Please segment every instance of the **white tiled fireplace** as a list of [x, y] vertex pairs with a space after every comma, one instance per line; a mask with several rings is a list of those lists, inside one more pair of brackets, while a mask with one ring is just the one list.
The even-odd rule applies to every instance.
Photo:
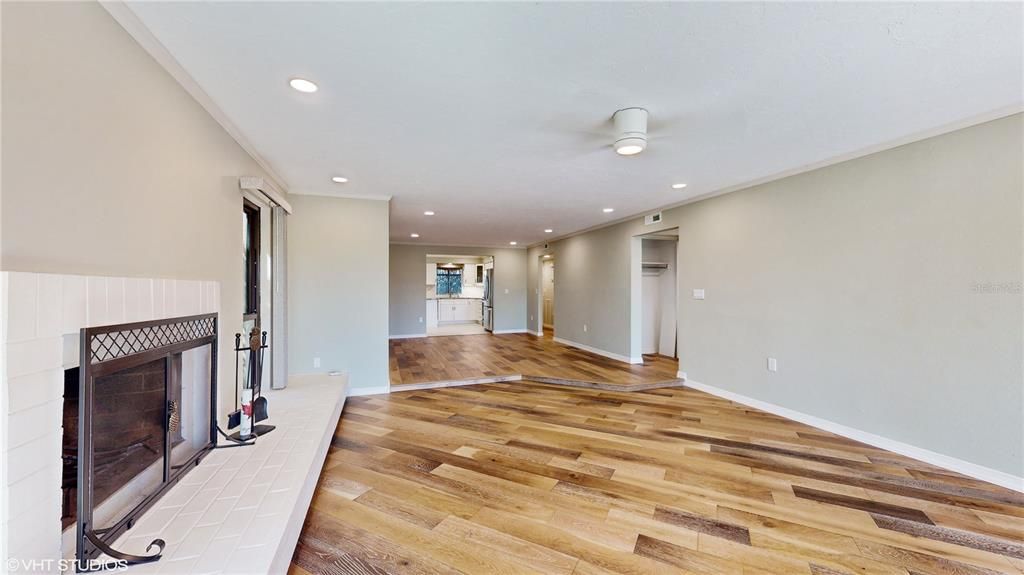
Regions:
[[54, 566], [73, 549], [62, 549], [61, 510], [61, 449], [64, 369], [77, 365], [78, 335], [80, 328], [191, 315], [220, 312], [220, 291], [218, 282], [164, 279], [92, 277], [69, 275], [0, 272], [0, 355], [0, 391], [0, 444], [7, 464], [0, 469], [0, 558], [51, 559]]

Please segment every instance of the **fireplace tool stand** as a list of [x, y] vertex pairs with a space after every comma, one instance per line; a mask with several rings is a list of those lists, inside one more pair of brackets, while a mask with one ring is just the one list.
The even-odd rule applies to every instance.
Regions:
[[[241, 347], [241, 334], [236, 333], [235, 341], [236, 363], [236, 403], [240, 408], [229, 416], [228, 429], [240, 427], [239, 431], [229, 435], [220, 432], [227, 439], [236, 445], [251, 445], [258, 437], [274, 430], [276, 426], [257, 423], [268, 418], [267, 400], [262, 394], [262, 379], [265, 351], [267, 347], [267, 331], [261, 332], [254, 326], [249, 335], [249, 346]], [[249, 360], [246, 366], [244, 379], [239, 386], [239, 360], [244, 358], [247, 353]], [[242, 390], [242, 399], [239, 405], [238, 392], [240, 386]], [[243, 435], [244, 431], [249, 431], [248, 435]]]

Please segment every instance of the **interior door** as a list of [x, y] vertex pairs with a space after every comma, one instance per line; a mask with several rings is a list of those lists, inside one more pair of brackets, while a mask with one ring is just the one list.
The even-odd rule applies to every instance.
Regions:
[[659, 350], [659, 339], [661, 327], [661, 309], [660, 278], [656, 273], [649, 274], [645, 273], [642, 277], [642, 301], [642, 354], [656, 354]]
[[542, 271], [544, 275], [542, 289], [543, 287], [543, 324], [545, 328], [553, 328], [554, 316], [554, 262], [545, 262]]

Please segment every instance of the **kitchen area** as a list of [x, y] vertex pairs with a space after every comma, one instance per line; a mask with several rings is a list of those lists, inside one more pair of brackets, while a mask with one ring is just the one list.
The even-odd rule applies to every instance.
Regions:
[[426, 332], [428, 336], [485, 334], [493, 331], [493, 289], [494, 256], [481, 256], [428, 254], [425, 263], [426, 274], [425, 299]]

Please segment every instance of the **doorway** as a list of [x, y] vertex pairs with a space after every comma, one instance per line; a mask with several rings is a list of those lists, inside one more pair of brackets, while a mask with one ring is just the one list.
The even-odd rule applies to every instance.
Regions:
[[640, 248], [640, 279], [638, 292], [640, 313], [639, 330], [640, 355], [656, 355], [674, 359], [678, 359], [677, 328], [677, 307], [678, 273], [677, 258], [678, 228], [639, 236]]
[[425, 311], [427, 336], [472, 335], [486, 334], [493, 331], [494, 305], [493, 291], [494, 283], [494, 256], [446, 254], [427, 254], [426, 259], [426, 276]]
[[[253, 328], [267, 333], [267, 349], [263, 366], [262, 383], [276, 390], [287, 385], [287, 373], [285, 335], [283, 326], [287, 324], [286, 307], [286, 210], [271, 200], [256, 194], [243, 193], [242, 204], [243, 283], [244, 289], [242, 314], [240, 328], [233, 328], [231, 332], [242, 333], [246, 339]], [[275, 326], [282, 326], [282, 330], [274, 330]]]
[[553, 333], [554, 327], [554, 260], [551, 258], [542, 260], [542, 300], [543, 304], [542, 313], [542, 328]]
[[534, 334], [542, 337], [553, 337], [555, 328], [555, 265], [554, 256], [550, 254], [545, 254], [539, 257], [539, 266], [540, 271], [537, 288], [538, 302], [537, 317]]

